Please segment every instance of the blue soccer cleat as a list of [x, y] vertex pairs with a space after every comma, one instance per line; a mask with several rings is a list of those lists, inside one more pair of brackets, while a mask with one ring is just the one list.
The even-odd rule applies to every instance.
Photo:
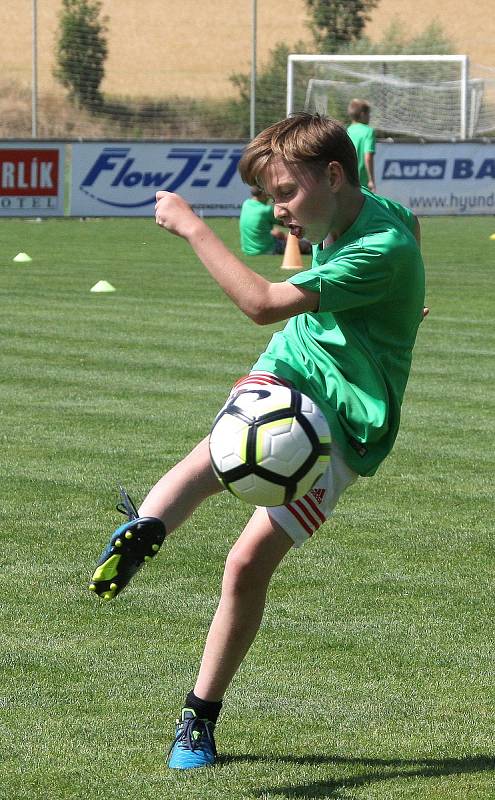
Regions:
[[122, 591], [146, 560], [153, 558], [159, 550], [165, 538], [166, 532], [165, 526], [160, 519], [152, 517], [139, 517], [136, 507], [125, 491], [121, 486], [120, 491], [122, 502], [116, 508], [128, 517], [128, 521], [116, 529], [101, 556], [89, 585], [89, 590], [107, 600], [111, 600]]
[[183, 707], [181, 717], [176, 724], [176, 736], [169, 751], [168, 766], [173, 769], [193, 769], [213, 765], [218, 757], [213, 733], [215, 724], [206, 719], [199, 719], [193, 709]]

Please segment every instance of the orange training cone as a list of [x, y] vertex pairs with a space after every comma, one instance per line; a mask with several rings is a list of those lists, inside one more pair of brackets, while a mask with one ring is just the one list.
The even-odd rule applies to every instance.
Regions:
[[293, 270], [303, 269], [303, 262], [298, 239], [296, 236], [289, 232], [287, 236], [283, 261], [281, 267], [282, 269]]

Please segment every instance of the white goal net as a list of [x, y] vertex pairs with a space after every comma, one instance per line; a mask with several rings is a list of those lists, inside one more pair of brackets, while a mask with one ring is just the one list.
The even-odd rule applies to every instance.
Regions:
[[444, 56], [324, 56], [290, 55], [288, 61], [287, 112], [305, 110], [325, 114], [347, 122], [347, 105], [354, 97], [368, 101], [372, 108], [371, 124], [383, 135], [399, 134], [424, 138], [449, 140], [473, 138], [495, 130], [495, 107], [492, 103], [495, 89], [495, 75], [470, 78], [468, 58], [464, 55]]

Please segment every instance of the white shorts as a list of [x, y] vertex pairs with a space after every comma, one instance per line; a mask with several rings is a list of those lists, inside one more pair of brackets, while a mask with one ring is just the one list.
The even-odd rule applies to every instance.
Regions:
[[[295, 546], [299, 547], [306, 542], [331, 515], [340, 497], [346, 489], [356, 481], [359, 475], [347, 466], [337, 445], [332, 441], [330, 462], [324, 474], [307, 494], [301, 498], [286, 505], [267, 508], [268, 514], [287, 534], [293, 541]], [[270, 385], [288, 385], [288, 382], [270, 373], [254, 371], [235, 383], [230, 396], [244, 390]]]

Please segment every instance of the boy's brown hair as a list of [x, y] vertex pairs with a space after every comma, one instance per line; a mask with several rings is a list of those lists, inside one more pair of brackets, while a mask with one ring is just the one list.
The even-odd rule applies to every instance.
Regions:
[[363, 114], [369, 115], [371, 108], [370, 104], [365, 100], [355, 98], [349, 103], [348, 110], [348, 115], [353, 122], [361, 121], [360, 120]]
[[274, 157], [280, 157], [289, 165], [309, 165], [318, 170], [322, 170], [333, 160], [341, 164], [347, 179], [352, 185], [359, 186], [357, 158], [355, 147], [341, 124], [330, 118], [317, 114], [298, 112], [272, 125], [257, 135], [247, 146], [239, 163], [239, 170], [242, 180], [251, 185], [258, 184], [264, 171]]

